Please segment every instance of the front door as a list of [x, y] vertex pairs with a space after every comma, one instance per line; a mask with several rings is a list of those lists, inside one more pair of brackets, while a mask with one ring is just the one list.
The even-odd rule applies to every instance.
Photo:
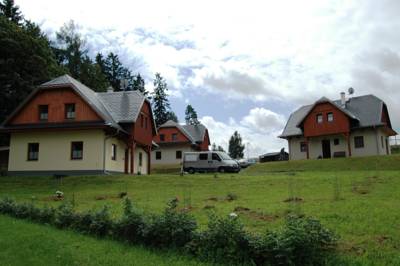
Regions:
[[323, 158], [331, 158], [331, 153], [330, 140], [322, 140], [322, 150]]

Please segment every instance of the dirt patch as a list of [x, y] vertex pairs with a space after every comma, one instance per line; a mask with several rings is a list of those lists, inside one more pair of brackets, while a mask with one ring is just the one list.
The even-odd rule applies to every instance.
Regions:
[[250, 209], [246, 207], [237, 206], [239, 207], [235, 207], [234, 210], [236, 212], [243, 212], [250, 211]]
[[41, 200], [46, 201], [61, 201], [65, 199], [62, 197], [61, 198], [56, 196], [48, 196], [50, 197], [46, 197]]
[[381, 245], [386, 244], [384, 243], [391, 240], [391, 237], [383, 235], [379, 235], [381, 236], [377, 236], [375, 239], [376, 242]]
[[96, 195], [95, 200], [106, 200], [107, 198], [107, 196], [97, 196]]
[[297, 197], [290, 197], [286, 199], [282, 202], [287, 202], [285, 203], [292, 202], [302, 202], [304, 201], [303, 198]]
[[205, 200], [212, 201], [218, 201], [220, 200], [216, 197], [211, 197]]
[[206, 205], [202, 208], [206, 210], [209, 209], [215, 209], [215, 206], [213, 205]]
[[266, 221], [271, 222], [276, 220], [280, 217], [277, 215], [272, 215], [266, 214], [252, 210], [250, 208], [238, 206], [234, 208], [234, 211], [241, 214], [246, 216], [251, 219], [256, 220]]

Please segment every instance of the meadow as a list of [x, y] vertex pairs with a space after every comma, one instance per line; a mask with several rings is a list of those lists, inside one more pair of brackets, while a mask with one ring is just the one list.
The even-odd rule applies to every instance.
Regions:
[[[122, 211], [122, 196], [127, 195], [137, 207], [149, 213], [161, 212], [171, 198], [177, 198], [179, 208], [184, 209], [194, 216], [201, 227], [205, 227], [211, 212], [223, 216], [236, 212], [248, 231], [261, 232], [279, 227], [290, 213], [314, 217], [320, 220], [324, 226], [335, 231], [340, 236], [339, 247], [339, 264], [358, 265], [400, 265], [400, 233], [400, 156], [394, 156], [268, 163], [255, 165], [237, 174], [198, 174], [181, 176], [177, 173], [160, 173], [147, 176], [94, 176], [68, 177], [61, 179], [54, 179], [50, 177], [0, 177], [0, 197], [9, 196], [21, 201], [31, 201], [38, 205], [59, 205], [62, 201], [55, 201], [53, 194], [58, 190], [64, 193], [66, 201], [72, 202], [77, 210], [97, 209], [105, 205], [110, 206], [113, 216], [118, 217]], [[0, 232], [4, 231], [8, 224], [27, 227], [35, 226], [8, 218], [0, 217]], [[55, 229], [45, 229], [55, 234], [64, 234]], [[6, 255], [0, 251], [0, 258]], [[86, 241], [98, 241], [90, 238]]]

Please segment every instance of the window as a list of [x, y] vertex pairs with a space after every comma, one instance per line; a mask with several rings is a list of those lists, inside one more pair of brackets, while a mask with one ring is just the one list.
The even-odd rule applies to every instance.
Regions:
[[172, 141], [177, 141], [178, 140], [177, 135], [178, 134], [174, 133], [172, 135]]
[[48, 105], [39, 105], [39, 120], [43, 121], [47, 121], [48, 119]]
[[79, 160], [83, 159], [83, 142], [72, 142], [71, 145], [71, 160]]
[[328, 112], [330, 113], [327, 113], [327, 121], [329, 122], [333, 122], [334, 118], [334, 117], [332, 112]]
[[215, 161], [221, 161], [221, 159], [217, 153], [212, 153], [212, 160]]
[[165, 141], [165, 135], [164, 134], [160, 134], [160, 141]]
[[117, 158], [117, 148], [116, 144], [112, 144], [111, 149], [112, 147], [111, 152], [112, 156], [111, 157], [112, 160], [116, 160]]
[[306, 152], [307, 150], [307, 143], [305, 142], [301, 142], [300, 145], [300, 151], [302, 152]]
[[141, 126], [143, 129], [144, 125], [144, 118], [143, 114], [140, 115], [141, 121]]
[[358, 136], [354, 137], [354, 140], [355, 148], [363, 148], [364, 146], [364, 137], [362, 136]]
[[338, 138], [337, 138], [335, 139], [334, 140], [334, 145], [339, 145], [339, 143], [340, 143]]
[[208, 160], [208, 153], [200, 153], [199, 156], [199, 160]]
[[176, 159], [182, 159], [182, 151], [176, 151]]
[[321, 114], [317, 114], [316, 119], [317, 123], [322, 123], [323, 121], [323, 115]]
[[68, 119], [75, 119], [75, 104], [66, 104], [65, 107], [65, 118]]
[[139, 152], [139, 167], [143, 166], [142, 165], [143, 158], [142, 153], [143, 152]]
[[161, 160], [162, 156], [161, 151], [157, 151], [156, 154], [156, 160]]
[[37, 161], [39, 156], [39, 143], [28, 143], [28, 161]]

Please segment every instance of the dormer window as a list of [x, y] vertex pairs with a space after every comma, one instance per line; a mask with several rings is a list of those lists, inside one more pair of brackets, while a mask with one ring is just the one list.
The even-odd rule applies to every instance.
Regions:
[[327, 121], [329, 122], [333, 122], [334, 118], [334, 116], [332, 112], [328, 112], [330, 113], [327, 113]]
[[66, 104], [65, 107], [65, 118], [68, 119], [75, 119], [75, 104]]
[[323, 121], [323, 115], [321, 114], [317, 114], [316, 119], [317, 123], [322, 123]]
[[160, 134], [160, 141], [165, 141], [165, 135], [164, 134]]
[[48, 119], [48, 105], [39, 105], [39, 120], [43, 121], [47, 121]]
[[172, 141], [177, 141], [178, 139], [178, 137], [176, 133], [173, 133], [172, 136]]

